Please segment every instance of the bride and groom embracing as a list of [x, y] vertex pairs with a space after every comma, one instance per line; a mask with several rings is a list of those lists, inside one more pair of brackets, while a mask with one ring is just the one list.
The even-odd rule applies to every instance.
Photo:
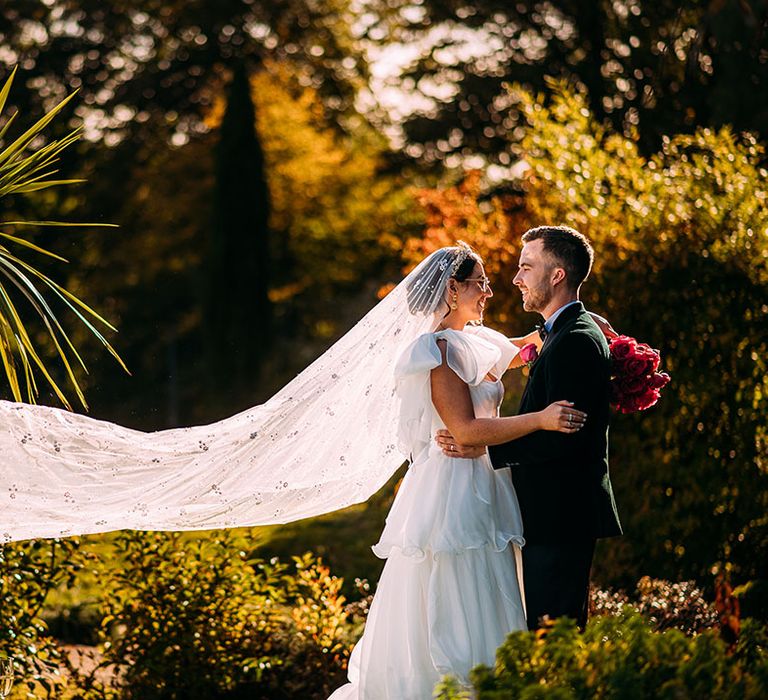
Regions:
[[[622, 534], [608, 471], [609, 388], [611, 364], [606, 336], [616, 335], [604, 319], [586, 312], [578, 297], [580, 287], [590, 271], [594, 253], [586, 238], [571, 228], [543, 226], [526, 232], [514, 284], [520, 289], [525, 310], [541, 314], [545, 321], [539, 332], [513, 340], [479, 324], [492, 290], [481, 259], [466, 246], [438, 249], [409, 284], [411, 313], [431, 311], [439, 321], [433, 331], [418, 337], [400, 356], [395, 370], [401, 402], [400, 435], [410, 452], [410, 464], [373, 552], [387, 560], [371, 606], [364, 634], [351, 654], [348, 684], [335, 691], [329, 700], [427, 700], [441, 677], [449, 674], [466, 683], [470, 669], [477, 664], [493, 665], [496, 649], [511, 631], [537, 628], [543, 619], [567, 616], [586, 624], [590, 571], [596, 539]], [[503, 390], [500, 378], [506, 369], [521, 365], [519, 347], [535, 341], [537, 350], [517, 416], [498, 417]]]
[[[492, 292], [480, 258], [465, 245], [438, 249], [424, 260], [341, 339], [265, 403], [210, 425], [144, 432], [55, 408], [0, 401], [0, 542], [125, 530], [193, 530], [278, 524], [330, 512], [366, 500], [387, 482], [407, 456], [410, 463], [374, 553], [387, 559], [363, 634], [350, 659], [350, 683], [333, 693], [333, 700], [419, 700], [430, 698], [436, 681], [448, 673], [465, 681], [472, 666], [493, 663], [495, 651], [509, 632], [536, 627], [542, 617], [569, 616], [585, 623], [590, 565], [596, 539], [621, 533], [608, 474], [607, 450], [610, 362], [606, 336], [614, 333], [607, 322], [584, 311], [577, 294], [592, 265], [593, 252], [585, 237], [568, 227], [541, 227], [527, 231], [514, 283], [522, 291], [525, 310], [539, 312], [545, 320], [542, 333], [511, 340], [479, 323]], [[539, 348], [517, 416], [498, 417], [503, 390], [500, 378], [509, 367], [521, 367], [520, 346], [533, 342]]]

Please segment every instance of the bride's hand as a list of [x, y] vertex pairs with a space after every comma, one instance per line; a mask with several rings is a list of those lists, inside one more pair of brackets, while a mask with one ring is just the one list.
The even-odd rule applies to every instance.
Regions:
[[615, 330], [607, 319], [592, 312], [588, 312], [605, 336], [608, 342], [619, 335]]
[[587, 414], [574, 408], [572, 402], [562, 400], [555, 402], [542, 411], [540, 411], [541, 423], [543, 430], [564, 432], [569, 434], [578, 432], [583, 426], [586, 421]]

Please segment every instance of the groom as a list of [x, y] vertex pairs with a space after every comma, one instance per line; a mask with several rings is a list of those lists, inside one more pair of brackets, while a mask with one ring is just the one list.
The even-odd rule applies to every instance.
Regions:
[[[518, 413], [536, 412], [558, 400], [568, 400], [588, 415], [584, 428], [573, 434], [540, 431], [487, 449], [494, 469], [509, 467], [520, 504], [526, 543], [522, 551], [526, 609], [529, 629], [537, 629], [543, 617], [571, 616], [583, 628], [587, 618], [590, 568], [597, 539], [622, 534], [609, 476], [608, 445], [610, 357], [605, 336], [579, 300], [579, 288], [590, 272], [594, 250], [583, 235], [565, 226], [542, 226], [525, 232], [518, 270], [513, 282], [521, 291], [525, 311], [538, 312], [544, 318], [542, 349], [532, 367]], [[459, 446], [450, 455], [472, 456], [472, 448]]]

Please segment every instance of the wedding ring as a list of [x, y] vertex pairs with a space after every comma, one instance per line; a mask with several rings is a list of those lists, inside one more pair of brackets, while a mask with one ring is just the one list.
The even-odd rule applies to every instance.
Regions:
[[456, 449], [455, 445], [451, 444], [450, 447], [450, 451], [455, 451]]

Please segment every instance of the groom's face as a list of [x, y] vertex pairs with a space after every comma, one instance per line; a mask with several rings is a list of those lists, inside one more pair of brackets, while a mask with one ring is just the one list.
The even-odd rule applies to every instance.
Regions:
[[521, 252], [518, 271], [512, 282], [521, 290], [524, 310], [531, 312], [540, 312], [545, 309], [551, 300], [554, 292], [554, 286], [552, 282], [552, 273], [555, 266], [550, 256], [544, 249], [542, 240], [538, 239], [525, 244]]

